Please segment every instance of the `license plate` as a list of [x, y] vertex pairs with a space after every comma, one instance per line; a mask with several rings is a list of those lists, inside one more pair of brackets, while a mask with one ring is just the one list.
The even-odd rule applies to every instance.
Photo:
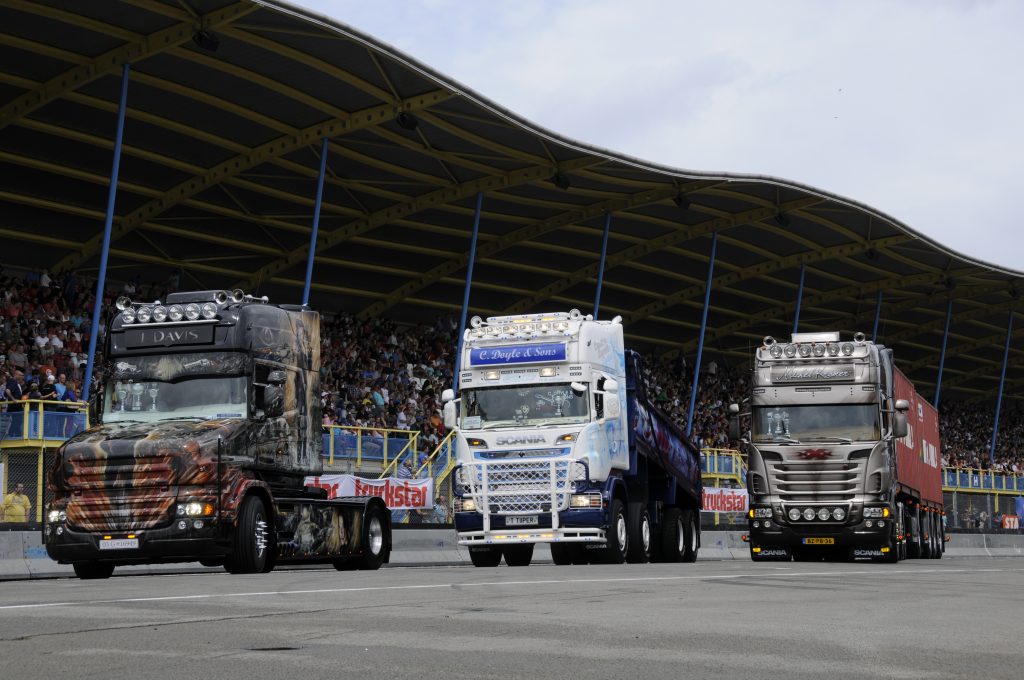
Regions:
[[99, 550], [105, 550], [137, 549], [139, 546], [139, 539], [135, 538], [124, 538], [122, 539], [101, 539], [99, 543]]
[[804, 538], [803, 543], [807, 545], [834, 545], [836, 540], [832, 537], [811, 537], [809, 538]]
[[538, 523], [538, 516], [510, 516], [505, 519], [506, 526], [536, 526]]

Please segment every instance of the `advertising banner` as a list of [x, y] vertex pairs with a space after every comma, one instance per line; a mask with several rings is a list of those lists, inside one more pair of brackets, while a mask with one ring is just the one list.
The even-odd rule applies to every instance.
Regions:
[[703, 511], [707, 512], [744, 513], [748, 512], [749, 502], [747, 490], [738, 488], [727, 488], [703, 487]]
[[434, 504], [433, 487], [433, 479], [400, 479], [392, 477], [380, 479], [368, 479], [342, 474], [306, 478], [305, 485], [327, 489], [328, 498], [362, 496], [377, 496], [382, 498], [390, 510], [432, 508]]

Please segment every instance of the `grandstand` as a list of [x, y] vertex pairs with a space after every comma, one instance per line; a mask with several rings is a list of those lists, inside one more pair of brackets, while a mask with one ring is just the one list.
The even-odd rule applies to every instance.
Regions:
[[[667, 412], [684, 423], [695, 369], [700, 377], [692, 436], [705, 448], [727, 448], [724, 406], [741, 393], [752, 350], [766, 333], [784, 337], [791, 329], [864, 331], [895, 349], [899, 364], [921, 392], [942, 406], [945, 463], [974, 471], [948, 475], [948, 491], [972, 500], [964, 523], [1004, 513], [1022, 467], [1018, 390], [1024, 381], [1015, 311], [1023, 274], [958, 254], [874, 208], [816, 188], [777, 178], [667, 168], [561, 137], [536, 126], [359, 31], [283, 2], [201, 0], [186, 7], [168, 0], [123, 3], [3, 2], [5, 58], [0, 66], [0, 170], [9, 180], [0, 192], [4, 252], [19, 252], [3, 283], [4, 367], [25, 394], [50, 371], [80, 398], [98, 276], [105, 265], [106, 290], [98, 302], [101, 323], [117, 293], [153, 300], [175, 289], [241, 288], [283, 302], [308, 301], [333, 317], [324, 332], [325, 425], [330, 463], [368, 474], [385, 472], [396, 461], [389, 441], [405, 439], [398, 451], [436, 452], [446, 436], [437, 413], [439, 391], [451, 383], [455, 339], [466, 313], [492, 314], [579, 308], [624, 317], [627, 341], [650, 356], [648, 381]], [[49, 408], [75, 409], [60, 434], [85, 425], [81, 407], [40, 399], [6, 407], [22, 414], [22, 430], [7, 430], [3, 445], [6, 475], [14, 455], [45, 450], [58, 440], [45, 437]], [[115, 199], [107, 203], [114, 152], [120, 163]], [[993, 426], [1002, 398], [1014, 400], [999, 413], [1000, 430], [993, 446]], [[41, 475], [32, 488], [42, 498]]]

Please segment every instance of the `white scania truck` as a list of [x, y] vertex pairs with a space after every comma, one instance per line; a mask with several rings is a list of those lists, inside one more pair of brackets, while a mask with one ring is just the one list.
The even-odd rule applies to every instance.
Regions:
[[458, 378], [459, 398], [449, 389], [444, 393], [446, 425], [457, 428], [458, 466], [454, 479], [454, 514], [459, 543], [468, 547], [474, 566], [497, 566], [503, 557], [509, 566], [528, 566], [537, 543], [549, 543], [555, 564], [601, 562], [694, 561], [699, 547], [699, 516], [702, 494], [699, 453], [685, 438], [679, 428], [647, 398], [639, 355], [624, 348], [621, 318], [599, 322], [574, 310], [567, 313], [475, 318], [465, 333]]

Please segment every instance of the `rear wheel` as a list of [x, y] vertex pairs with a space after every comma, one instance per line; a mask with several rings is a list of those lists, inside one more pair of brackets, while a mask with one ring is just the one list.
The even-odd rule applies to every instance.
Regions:
[[470, 557], [472, 562], [475, 567], [495, 567], [499, 565], [502, 557], [502, 550], [497, 546], [475, 546], [470, 548]]
[[358, 568], [364, 570], [377, 570], [386, 561], [390, 551], [390, 539], [388, 535], [388, 522], [383, 509], [378, 505], [372, 505], [367, 508], [363, 523], [362, 548], [363, 553], [358, 563]]
[[268, 565], [270, 548], [268, 545], [270, 532], [265, 505], [260, 498], [250, 495], [245, 498], [240, 510], [237, 528], [232, 536], [233, 552], [225, 561], [226, 570], [234, 574], [263, 573]]
[[110, 563], [94, 562], [77, 562], [73, 564], [74, 573], [82, 580], [93, 580], [110, 578], [114, 570], [114, 565]]
[[682, 561], [685, 553], [686, 543], [685, 529], [681, 510], [677, 506], [664, 509], [661, 536], [661, 554], [664, 561], [673, 563]]
[[644, 504], [639, 502], [633, 502], [628, 504], [627, 523], [627, 561], [631, 563], [649, 563], [651, 556], [651, 525], [649, 513]]
[[700, 534], [698, 520], [699, 516], [697, 512], [688, 509], [683, 511], [682, 516], [684, 530], [685, 548], [682, 561], [690, 563], [697, 561], [700, 542]]
[[535, 544], [517, 544], [504, 546], [502, 550], [506, 564], [511, 567], [529, 566], [532, 560]]
[[627, 518], [624, 506], [620, 499], [613, 499], [610, 504], [609, 515], [609, 523], [606, 535], [607, 542], [604, 551], [604, 562], [611, 564], [620, 564], [625, 561], [628, 550], [628, 541]]
[[220, 567], [224, 565], [224, 558], [220, 557], [214, 558], [203, 558], [198, 560], [201, 565], [205, 567]]

